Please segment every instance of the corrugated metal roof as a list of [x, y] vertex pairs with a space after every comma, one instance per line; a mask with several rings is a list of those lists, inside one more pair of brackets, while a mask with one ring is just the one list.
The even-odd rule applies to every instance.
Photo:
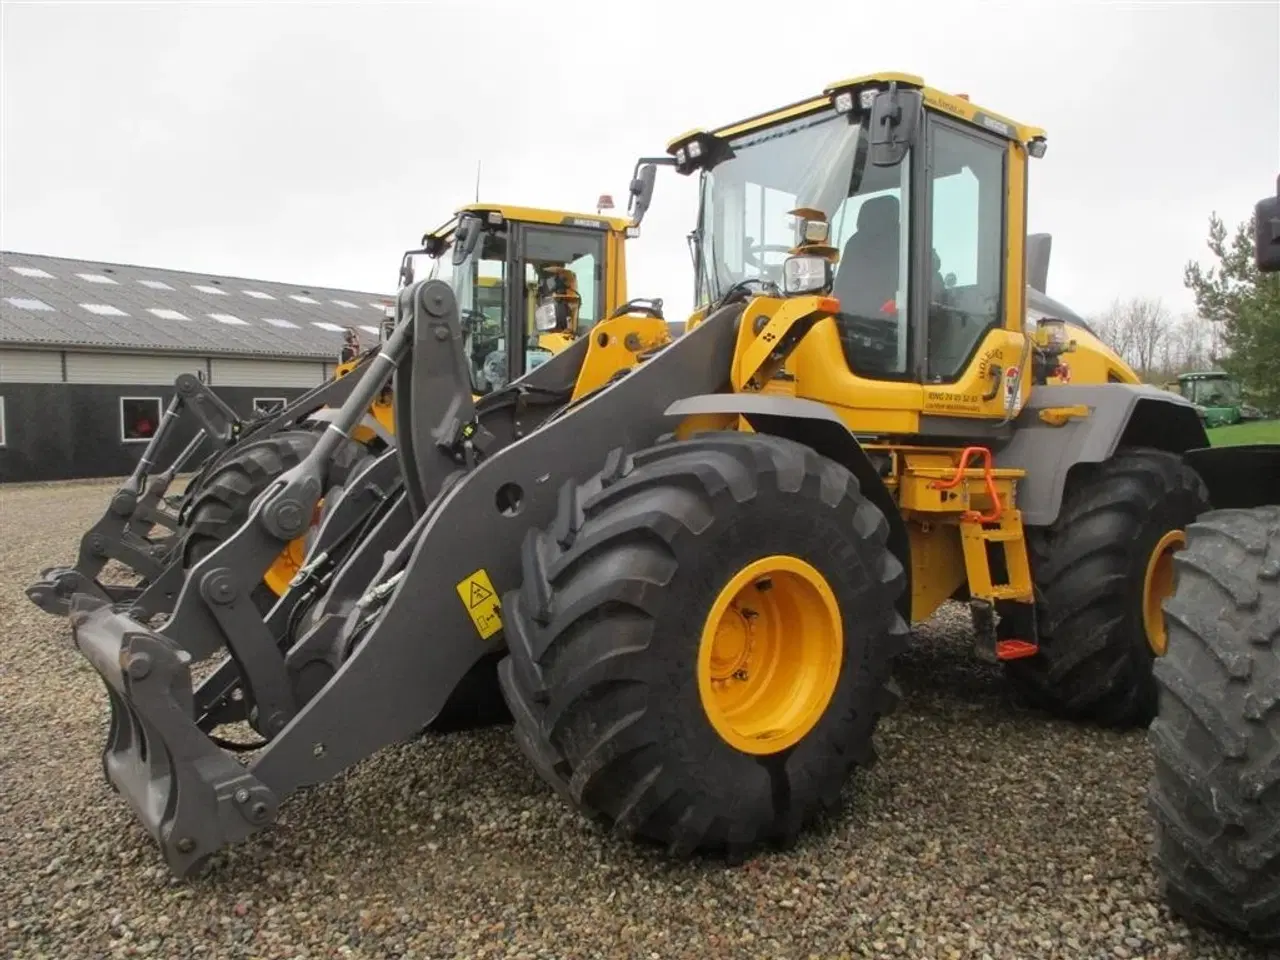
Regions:
[[389, 295], [209, 275], [147, 267], [0, 251], [0, 345], [60, 348], [96, 348], [174, 352], [218, 355], [335, 360], [348, 327], [357, 329], [363, 346], [375, 344]]

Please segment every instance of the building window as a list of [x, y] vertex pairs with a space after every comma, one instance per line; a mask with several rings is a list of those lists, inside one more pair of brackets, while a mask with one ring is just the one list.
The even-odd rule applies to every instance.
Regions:
[[121, 397], [120, 404], [121, 439], [124, 442], [148, 442], [159, 426], [161, 415], [161, 400], [157, 397]]
[[287, 401], [283, 398], [273, 397], [253, 398], [253, 408], [255, 414], [263, 414], [268, 413], [275, 409], [283, 407]]
[[6, 414], [5, 405], [5, 398], [0, 395], [0, 448], [7, 446]]

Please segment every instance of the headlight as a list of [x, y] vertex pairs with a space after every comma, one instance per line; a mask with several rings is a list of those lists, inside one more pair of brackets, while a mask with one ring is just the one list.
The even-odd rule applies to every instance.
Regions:
[[831, 285], [831, 262], [822, 257], [801, 255], [788, 258], [783, 264], [782, 287], [784, 294], [791, 296], [825, 291]]
[[537, 307], [535, 313], [535, 324], [538, 330], [543, 331], [550, 331], [555, 329], [557, 324], [557, 318], [556, 303], [552, 300]]

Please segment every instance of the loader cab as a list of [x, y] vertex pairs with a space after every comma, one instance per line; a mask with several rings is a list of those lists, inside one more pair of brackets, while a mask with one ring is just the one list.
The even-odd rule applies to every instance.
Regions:
[[1044, 153], [1044, 133], [990, 113], [907, 74], [882, 74], [835, 83], [822, 96], [711, 132], [693, 131], [668, 145], [679, 172], [700, 174], [700, 212], [694, 238], [697, 302], [704, 309], [739, 291], [783, 297], [785, 264], [798, 258], [821, 257], [832, 262], [823, 290], [839, 300], [839, 314], [816, 327], [796, 349], [786, 369], [800, 395], [830, 404], [859, 432], [892, 434], [955, 433], [953, 418], [1005, 420], [1023, 404], [1030, 375], [1025, 324], [1026, 175], [1028, 158]]
[[436, 232], [446, 239], [436, 244], [436, 256], [446, 263], [439, 276], [449, 281], [457, 295], [473, 389], [480, 396], [500, 388], [566, 348], [625, 299], [623, 247], [627, 225], [625, 221], [525, 208], [475, 206], [462, 209], [449, 230]]

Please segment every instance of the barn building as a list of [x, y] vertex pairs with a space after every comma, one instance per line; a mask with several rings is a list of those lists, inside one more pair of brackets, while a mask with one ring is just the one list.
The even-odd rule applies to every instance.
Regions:
[[[37, 481], [126, 475], [132, 470], [172, 395], [174, 378], [187, 371], [201, 376], [242, 417], [288, 401], [332, 375], [347, 329], [356, 330], [363, 346], [374, 344], [391, 298], [383, 295], [0, 251], [0, 482]], [[175, 453], [194, 436], [195, 427], [185, 423], [162, 458]]]

